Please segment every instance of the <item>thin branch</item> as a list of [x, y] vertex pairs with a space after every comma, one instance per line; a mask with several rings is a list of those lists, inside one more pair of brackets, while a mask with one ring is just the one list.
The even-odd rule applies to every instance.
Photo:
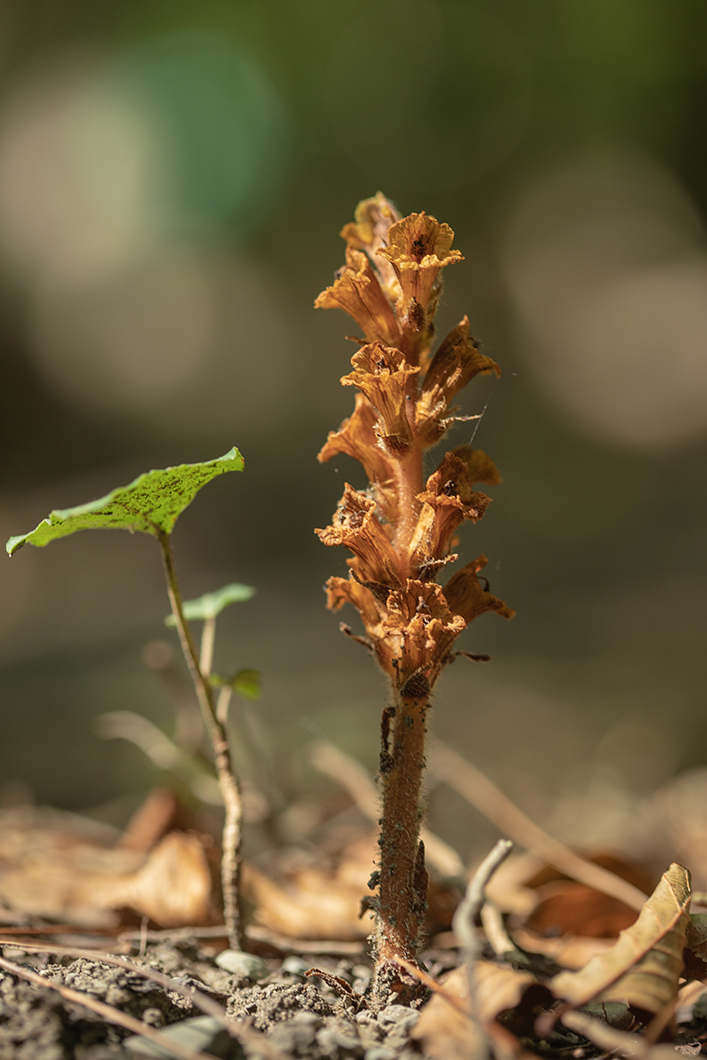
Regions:
[[650, 1046], [642, 1036], [621, 1031], [600, 1020], [594, 1018], [583, 1012], [572, 1010], [562, 1014], [561, 1021], [569, 1029], [585, 1037], [604, 1052], [610, 1054], [615, 1053], [630, 1060], [642, 1060], [649, 1055]]
[[199, 665], [201, 673], [206, 677], [210, 675], [212, 668], [215, 642], [216, 624], [216, 620], [215, 616], [210, 616], [204, 620], [201, 640]]
[[480, 916], [486, 937], [495, 955], [502, 960], [522, 963], [528, 960], [513, 942], [506, 930], [501, 911], [496, 904], [486, 897], [480, 911]]
[[417, 965], [403, 958], [398, 958], [399, 963], [411, 976], [419, 981], [432, 992], [442, 997], [458, 1013], [468, 1019], [472, 1019], [471, 1015], [461, 999], [448, 991], [444, 986]]
[[452, 927], [464, 951], [467, 962], [471, 965], [476, 958], [478, 951], [478, 940], [474, 922], [485, 900], [485, 889], [493, 874], [511, 852], [513, 844], [510, 840], [501, 839], [477, 868], [469, 883], [464, 897], [455, 912]]
[[486, 776], [450, 747], [438, 739], [431, 742], [431, 767], [441, 779], [465, 798], [502, 832], [510, 836], [514, 842], [546, 861], [571, 878], [619, 900], [632, 909], [641, 911], [648, 897], [638, 888], [606, 869], [592, 863], [540, 828], [522, 811]]
[[229, 685], [224, 685], [220, 690], [217, 701], [216, 708], [216, 715], [219, 722], [224, 726], [227, 724], [229, 708], [233, 693], [233, 688]]
[[202, 671], [192, 633], [183, 613], [182, 598], [176, 573], [169, 534], [159, 532], [157, 536], [162, 552], [169, 597], [185, 659], [190, 671], [205, 724], [211, 740], [218, 779], [225, 810], [222, 844], [221, 878], [222, 882], [225, 923], [228, 931], [229, 944], [236, 949], [243, 949], [244, 939], [240, 899], [241, 843], [243, 814], [240, 787], [232, 766], [227, 730], [217, 717], [213, 699], [213, 692], [207, 677]]

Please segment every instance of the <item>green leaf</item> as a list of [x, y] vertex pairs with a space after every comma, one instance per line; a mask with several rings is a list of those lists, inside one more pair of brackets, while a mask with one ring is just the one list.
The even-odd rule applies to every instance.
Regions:
[[209, 680], [213, 688], [221, 688], [228, 685], [238, 694], [247, 699], [254, 700], [259, 699], [262, 693], [262, 675], [260, 671], [253, 669], [244, 669], [227, 679], [216, 673], [211, 674]]
[[72, 508], [54, 511], [31, 532], [10, 538], [5, 546], [10, 557], [27, 543], [43, 548], [53, 540], [87, 529], [122, 529], [147, 533], [157, 536], [161, 533], [170, 534], [178, 517], [189, 505], [201, 488], [222, 473], [244, 469], [244, 460], [235, 446], [225, 455], [214, 460], [150, 471], [139, 476], [127, 486], [118, 488], [98, 500]]
[[258, 700], [262, 693], [262, 676], [260, 671], [252, 669], [245, 669], [237, 673], [230, 683], [236, 693], [246, 699], [254, 700]]
[[[195, 621], [211, 619], [217, 617], [224, 608], [233, 603], [249, 600], [256, 592], [255, 588], [237, 583], [231, 583], [214, 592], [204, 594], [200, 597], [183, 603], [183, 610], [186, 620]], [[165, 623], [172, 628], [176, 624], [174, 616], [170, 614], [165, 619]]]

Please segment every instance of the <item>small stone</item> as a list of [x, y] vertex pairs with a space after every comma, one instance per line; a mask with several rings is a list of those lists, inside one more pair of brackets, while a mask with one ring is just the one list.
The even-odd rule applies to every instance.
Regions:
[[334, 1058], [339, 1056], [341, 1050], [359, 1057], [364, 1053], [360, 1040], [352, 1034], [343, 1032], [331, 1027], [326, 1026], [317, 1031], [316, 1038], [317, 1042], [322, 1052], [326, 1056]]
[[413, 1010], [405, 1006], [398, 1004], [390, 1004], [379, 1012], [378, 1017], [378, 1022], [384, 1024], [396, 1024], [411, 1014]]
[[160, 1032], [163, 1036], [164, 1046], [137, 1035], [130, 1036], [122, 1042], [123, 1047], [134, 1060], [144, 1060], [144, 1058], [159, 1058], [159, 1060], [172, 1060], [176, 1055], [169, 1047], [169, 1042], [189, 1048], [197, 1052], [205, 1052], [222, 1060], [236, 1060], [243, 1056], [239, 1043], [232, 1038], [219, 1020], [209, 1016], [201, 1016], [179, 1022]]
[[158, 1029], [164, 1025], [165, 1021], [164, 1015], [160, 1009], [152, 1007], [145, 1009], [142, 1013], [142, 1021], [150, 1026]]
[[298, 956], [291, 954], [284, 959], [281, 965], [282, 972], [303, 977], [311, 965]]
[[322, 1023], [321, 1019], [313, 1013], [305, 1012], [298, 1012], [290, 1019], [284, 1020], [272, 1027], [268, 1036], [271, 1042], [281, 1049], [288, 1052], [294, 1052], [298, 1055], [305, 1055], [314, 1041], [317, 1029]]
[[240, 951], [231, 949], [226, 949], [218, 954], [215, 958], [215, 963], [221, 968], [231, 974], [253, 981], [258, 981], [267, 977], [270, 973], [268, 966], [260, 957]]

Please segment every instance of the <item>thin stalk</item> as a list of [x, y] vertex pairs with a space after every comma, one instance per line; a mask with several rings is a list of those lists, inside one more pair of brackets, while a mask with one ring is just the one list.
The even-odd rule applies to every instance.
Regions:
[[215, 640], [216, 624], [216, 620], [215, 616], [211, 616], [205, 619], [202, 632], [199, 663], [201, 672], [206, 678], [210, 675], [212, 668]]
[[167, 533], [157, 532], [157, 539], [161, 547], [170, 603], [177, 628], [183, 653], [193, 681], [198, 701], [212, 745], [217, 776], [225, 811], [222, 845], [221, 877], [222, 883], [225, 925], [231, 948], [243, 950], [245, 940], [240, 901], [241, 844], [242, 828], [242, 798], [239, 783], [233, 770], [227, 730], [217, 716], [210, 684], [200, 665], [199, 656], [191, 630], [184, 616], [181, 593], [176, 573], [170, 537]]
[[233, 693], [233, 688], [229, 685], [224, 685], [220, 690], [217, 700], [216, 707], [216, 715], [219, 722], [225, 726], [227, 722], [229, 708]]
[[382, 795], [382, 812], [380, 838], [380, 874], [377, 917], [377, 949], [376, 956], [378, 989], [400, 982], [400, 966], [395, 963], [399, 957], [415, 963], [418, 954], [420, 933], [426, 911], [428, 879], [424, 859], [424, 846], [419, 837], [421, 818], [421, 789], [424, 766], [424, 751], [428, 700], [399, 697], [396, 707], [383, 714], [380, 780]]

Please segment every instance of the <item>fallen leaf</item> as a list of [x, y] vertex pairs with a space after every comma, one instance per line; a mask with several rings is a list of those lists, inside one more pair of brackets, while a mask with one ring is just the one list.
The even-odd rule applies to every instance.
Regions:
[[582, 970], [574, 972], [563, 972], [555, 976], [548, 985], [555, 995], [579, 1007], [598, 997], [604, 1000], [623, 1000], [633, 1008], [653, 1015], [665, 1008], [676, 996], [683, 963], [682, 958], [691, 892], [689, 873], [682, 865], [673, 864], [663, 876], [634, 924], [622, 932], [617, 941], [605, 954], [594, 956]]
[[707, 913], [690, 914], [687, 925], [684, 956], [686, 976], [693, 979], [704, 979], [707, 975]]
[[127, 876], [87, 881], [85, 888], [86, 898], [99, 908], [113, 909], [127, 906], [165, 927], [204, 924], [214, 919], [212, 900], [212, 876], [202, 841], [197, 837], [181, 832], [170, 832], [154, 849], [143, 866], [136, 872]]
[[86, 928], [116, 926], [121, 919], [117, 911], [126, 908], [150, 917], [164, 927], [211, 922], [214, 915], [211, 903], [213, 880], [204, 841], [195, 836], [173, 830], [150, 853], [116, 844], [116, 835], [74, 815], [27, 808], [20, 812], [9, 812], [0, 816], [0, 900], [15, 917], [37, 916]]
[[[639, 912], [614, 897], [605, 894], [584, 883], [576, 881], [547, 864], [537, 873], [525, 882], [527, 887], [537, 890], [540, 901], [527, 920], [526, 927], [542, 935], [559, 935], [589, 936], [597, 938], [615, 938], [623, 930], [635, 922]], [[585, 855], [588, 861], [611, 872], [649, 894], [655, 885], [656, 877], [639, 864], [608, 854]]]
[[278, 879], [249, 864], [243, 866], [243, 885], [246, 895], [255, 905], [255, 918], [264, 927], [291, 938], [312, 939], [330, 938], [348, 940], [365, 937], [371, 931], [370, 916], [360, 917], [361, 899], [369, 892], [367, 885], [376, 856], [376, 842], [372, 833], [347, 845], [336, 864], [331, 867], [305, 866], [285, 879]]
[[434, 994], [422, 1011], [410, 1037], [421, 1043], [424, 1057], [430, 1060], [471, 1060], [489, 1055], [484, 1029], [493, 1032], [492, 1023], [501, 1013], [517, 1007], [532, 995], [532, 1003], [549, 1000], [550, 994], [530, 973], [487, 961], [477, 961], [474, 966], [473, 981], [473, 1008], [469, 1000], [469, 979], [466, 966], [459, 966], [440, 980], [441, 991]]

